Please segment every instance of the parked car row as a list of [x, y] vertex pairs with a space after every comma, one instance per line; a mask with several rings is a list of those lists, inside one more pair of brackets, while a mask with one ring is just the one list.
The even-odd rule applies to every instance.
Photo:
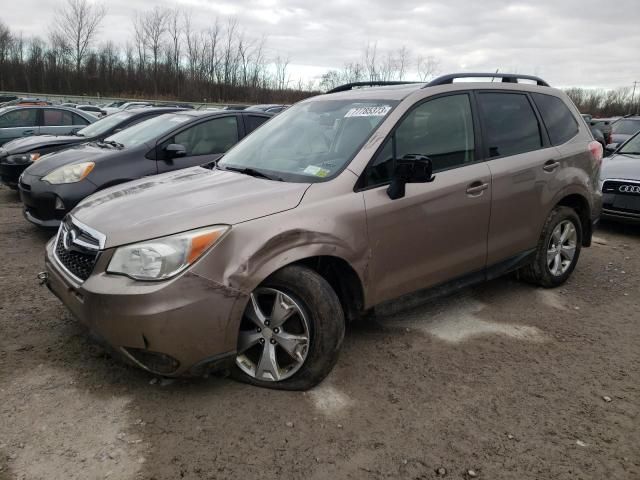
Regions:
[[594, 137], [601, 144], [605, 150], [605, 156], [613, 153], [617, 148], [634, 134], [640, 130], [640, 115], [636, 114], [630, 114], [623, 117], [601, 118], [595, 118], [588, 114], [581, 114], [585, 121], [589, 126]]
[[[491, 73], [443, 76], [428, 83], [378, 87], [360, 83], [346, 85], [294, 105], [248, 134], [272, 115], [255, 110], [179, 111], [159, 115], [104, 138], [43, 156], [26, 169], [18, 182], [28, 220], [60, 222], [57, 234], [48, 244], [42, 281], [84, 323], [129, 361], [159, 376], [197, 375], [228, 368], [242, 381], [271, 388], [308, 389], [322, 380], [335, 365], [347, 323], [375, 306], [414, 291], [439, 285], [441, 292], [517, 270], [524, 279], [547, 288], [563, 284], [571, 274], [601, 212], [602, 196], [598, 183], [603, 151], [566, 95], [537, 77]], [[459, 77], [502, 77], [499, 83], [455, 82]]]

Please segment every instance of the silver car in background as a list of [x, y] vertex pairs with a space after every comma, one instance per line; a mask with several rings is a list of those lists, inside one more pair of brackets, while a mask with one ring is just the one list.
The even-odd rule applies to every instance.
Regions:
[[59, 135], [71, 134], [96, 121], [97, 117], [89, 113], [72, 108], [52, 106], [19, 106], [13, 107], [0, 108], [0, 145], [15, 139], [29, 136], [46, 134]]

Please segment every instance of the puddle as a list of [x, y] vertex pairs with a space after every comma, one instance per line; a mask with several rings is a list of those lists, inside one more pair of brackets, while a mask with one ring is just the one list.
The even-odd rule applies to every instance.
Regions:
[[540, 289], [535, 291], [543, 304], [551, 308], [561, 310], [567, 310], [567, 307], [564, 303], [562, 298], [559, 294], [552, 290], [546, 289]]
[[449, 297], [404, 314], [399, 313], [386, 317], [379, 317], [378, 321], [385, 326], [418, 329], [450, 343], [460, 343], [476, 336], [496, 334], [502, 335], [516, 339], [533, 342], [540, 342], [545, 340], [545, 335], [538, 328], [524, 325], [488, 321], [479, 317], [480, 312], [488, 306], [470, 297]]
[[8, 425], [3, 428], [3, 440], [6, 444], [5, 450], [11, 459], [8, 464], [15, 477], [33, 480], [60, 478], [68, 479], [109, 478], [119, 479], [134, 478], [144, 461], [142, 437], [128, 432], [130, 428], [128, 410], [131, 399], [125, 396], [100, 397], [75, 387], [67, 372], [59, 371], [49, 367], [40, 367], [16, 378], [6, 387], [5, 392], [12, 392], [15, 407], [10, 411], [2, 411], [3, 416], [9, 416]]
[[315, 408], [322, 413], [328, 416], [335, 416], [345, 411], [354, 404], [353, 400], [344, 393], [330, 385], [325, 385], [324, 383], [306, 393], [313, 403]]

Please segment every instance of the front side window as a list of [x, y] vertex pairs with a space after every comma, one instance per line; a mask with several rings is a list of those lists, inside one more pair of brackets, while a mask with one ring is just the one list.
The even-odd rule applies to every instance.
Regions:
[[94, 137], [102, 135], [106, 133], [113, 128], [125, 122], [130, 118], [136, 114], [128, 112], [118, 112], [103, 118], [78, 131], [79, 136]]
[[640, 131], [640, 120], [622, 119], [613, 123], [612, 128], [612, 133], [617, 134], [628, 135], [632, 135], [639, 131]]
[[177, 134], [171, 139], [163, 143], [163, 146], [173, 143], [182, 145], [186, 148], [187, 156], [207, 155], [226, 152], [230, 148], [238, 142], [238, 137], [237, 120], [235, 116], [228, 117], [216, 118], [196, 125], [185, 130]]
[[37, 109], [22, 109], [9, 111], [4, 115], [0, 116], [0, 128], [27, 127], [37, 126]]
[[542, 138], [537, 118], [526, 95], [515, 93], [479, 93], [478, 99], [481, 109], [481, 117], [484, 125], [485, 139], [488, 146], [490, 157], [509, 156], [536, 150], [542, 148]]
[[638, 133], [624, 144], [624, 146], [620, 149], [618, 153], [627, 154], [640, 155], [640, 133]]
[[365, 174], [367, 186], [371, 186], [388, 183], [394, 171], [395, 159], [399, 159], [408, 154], [420, 154], [431, 158], [434, 172], [441, 171], [460, 166], [475, 161], [475, 149], [473, 120], [469, 96], [465, 94], [457, 94], [430, 100], [416, 107], [401, 121], [392, 137], [390, 137], [367, 168]]
[[218, 168], [251, 169], [273, 175], [286, 181], [299, 182], [315, 182], [330, 178], [340, 172], [353, 158], [363, 145], [398, 103], [394, 100], [354, 100], [323, 99], [302, 102], [286, 110], [266, 123], [227, 153], [218, 164]]
[[533, 93], [532, 96], [546, 127], [551, 142], [554, 146], [563, 144], [578, 134], [578, 125], [573, 115], [567, 106], [560, 98], [545, 94]]

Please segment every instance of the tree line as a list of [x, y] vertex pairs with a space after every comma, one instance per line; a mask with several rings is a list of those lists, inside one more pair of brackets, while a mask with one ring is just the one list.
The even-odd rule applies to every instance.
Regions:
[[571, 88], [565, 90], [565, 91], [578, 108], [580, 112], [590, 114], [596, 117], [605, 117], [616, 116], [635, 113], [640, 115], [640, 89], [635, 90], [631, 87], [623, 87], [611, 90], [597, 89]]
[[[293, 80], [289, 71], [290, 60], [288, 56], [268, 54], [266, 37], [248, 34], [235, 18], [222, 23], [217, 19], [205, 29], [196, 29], [190, 11], [157, 7], [136, 13], [131, 23], [130, 39], [120, 45], [110, 41], [98, 43], [100, 28], [107, 11], [105, 5], [87, 0], [65, 0], [53, 15], [49, 33], [44, 37], [25, 37], [0, 21], [0, 91], [25, 91], [58, 94], [212, 102], [248, 102], [291, 103], [345, 83], [364, 81], [417, 80], [426, 82], [440, 72], [440, 60], [432, 56], [415, 56], [404, 46], [396, 50], [381, 50], [375, 42], [366, 44], [359, 59], [344, 64], [342, 68], [329, 70], [316, 81]], [[640, 89], [622, 88], [612, 90], [572, 88], [565, 90], [581, 111], [597, 117], [640, 112]]]
[[149, 10], [137, 12], [131, 26], [131, 40], [120, 46], [111, 41], [97, 43], [101, 24], [107, 12], [104, 5], [83, 0], [67, 0], [57, 10], [51, 24], [51, 30], [46, 37], [25, 37], [0, 21], [0, 90], [39, 92], [74, 95], [109, 96], [215, 102], [258, 102], [291, 103], [310, 95], [314, 86], [292, 81], [289, 71], [290, 58], [279, 55], [269, 57], [266, 48], [266, 38], [247, 35], [237, 20], [231, 19], [223, 24], [216, 19], [208, 28], [199, 31], [194, 28], [191, 14], [187, 10], [156, 7]]

